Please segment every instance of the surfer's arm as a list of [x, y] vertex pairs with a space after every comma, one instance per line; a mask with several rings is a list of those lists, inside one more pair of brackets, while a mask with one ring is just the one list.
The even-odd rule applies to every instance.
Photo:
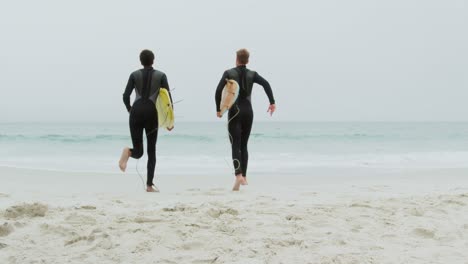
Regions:
[[160, 87], [164, 88], [168, 91], [172, 107], [174, 109], [173, 101], [169, 86], [166, 74], [165, 73], [162, 77], [161, 81], [161, 85]]
[[220, 106], [222, 95], [222, 91], [226, 83], [226, 79], [228, 76], [228, 75], [227, 71], [225, 71], [217, 87], [215, 95], [216, 107], [217, 112], [220, 112]]
[[123, 95], [123, 101], [127, 109], [127, 111], [130, 111], [131, 107], [130, 102], [130, 96], [135, 86], [134, 78], [133, 74], [131, 74], [128, 81], [126, 88]]
[[264, 88], [265, 92], [267, 95], [269, 99], [269, 101], [271, 105], [275, 104], [275, 102], [272, 90], [270, 85], [269, 82], [257, 73], [256, 72], [254, 79], [254, 83], [256, 83], [260, 85]]

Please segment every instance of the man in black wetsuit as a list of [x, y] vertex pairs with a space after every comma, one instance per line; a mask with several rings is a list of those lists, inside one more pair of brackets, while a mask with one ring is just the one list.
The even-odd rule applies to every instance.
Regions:
[[[144, 68], [134, 71], [130, 76], [123, 96], [123, 100], [128, 112], [130, 113], [129, 122], [131, 136], [133, 145], [132, 149], [128, 148], [124, 148], [119, 164], [120, 170], [125, 171], [129, 157], [137, 159], [141, 158], [143, 154], [143, 130], [145, 130], [147, 139], [147, 153], [148, 157], [147, 170], [147, 192], [158, 192], [157, 188], [153, 188], [153, 181], [156, 162], [156, 145], [158, 133], [158, 115], [155, 104], [160, 88], [164, 88], [170, 91], [166, 75], [162, 72], [154, 69], [152, 66], [154, 62], [154, 54], [149, 50], [143, 50], [140, 54], [140, 61]], [[130, 104], [130, 96], [134, 88], [136, 96], [132, 107]]]
[[217, 116], [221, 118], [220, 106], [222, 95], [222, 91], [226, 83], [226, 79], [234, 79], [239, 85], [239, 94], [236, 101], [229, 111], [228, 118], [228, 129], [232, 146], [232, 157], [235, 170], [236, 180], [232, 191], [238, 191], [241, 185], [247, 185], [247, 180], [246, 182], [248, 159], [248, 151], [247, 146], [253, 122], [253, 114], [251, 102], [251, 95], [254, 82], [264, 87], [270, 103], [268, 111], [272, 115], [276, 109], [273, 93], [269, 83], [255, 71], [248, 70], [246, 66], [249, 61], [249, 52], [245, 49], [237, 50], [236, 67], [229, 70], [225, 71], [217, 87], [215, 98], [217, 110]]

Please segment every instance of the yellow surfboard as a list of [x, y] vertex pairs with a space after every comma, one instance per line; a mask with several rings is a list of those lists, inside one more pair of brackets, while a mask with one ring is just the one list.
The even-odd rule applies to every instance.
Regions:
[[158, 115], [159, 127], [163, 127], [169, 129], [173, 128], [174, 126], [174, 113], [173, 108], [169, 94], [169, 92], [164, 88], [160, 88], [159, 90], [159, 94], [156, 101], [156, 107]]
[[222, 97], [220, 105], [220, 111], [223, 116], [225, 112], [230, 109], [237, 99], [237, 98], [239, 94], [239, 87], [238, 83], [234, 80], [230, 79], [226, 79], [226, 84], [222, 92]]

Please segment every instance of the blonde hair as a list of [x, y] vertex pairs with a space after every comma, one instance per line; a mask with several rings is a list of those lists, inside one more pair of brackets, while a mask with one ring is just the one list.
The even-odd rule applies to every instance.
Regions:
[[237, 56], [237, 61], [241, 64], [247, 64], [249, 62], [249, 58], [250, 54], [248, 50], [246, 49], [241, 49], [236, 52]]

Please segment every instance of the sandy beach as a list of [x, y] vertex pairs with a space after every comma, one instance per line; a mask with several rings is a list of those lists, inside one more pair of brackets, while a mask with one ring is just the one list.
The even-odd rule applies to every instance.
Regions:
[[0, 263], [468, 263], [468, 169], [407, 170], [387, 169], [318, 169], [307, 176], [293, 175], [283, 181], [276, 177], [270, 179], [267, 174], [251, 177], [249, 186], [237, 193], [229, 191], [233, 179], [228, 177], [200, 176], [195, 177], [166, 175], [159, 180], [160, 194], [144, 193], [137, 175], [130, 173], [124, 175], [116, 173], [105, 174], [33, 170], [2, 167], [0, 171], [2, 182], [0, 189]]
[[[138, 1], [80, 1], [2, 1], [0, 16], [2, 43], [0, 49], [0, 244], [0, 264], [468, 264], [468, 33], [468, 0], [444, 1]], [[235, 173], [243, 183], [242, 175], [247, 175], [249, 185], [234, 193]], [[149, 193], [151, 186], [154, 181], [159, 193]]]

